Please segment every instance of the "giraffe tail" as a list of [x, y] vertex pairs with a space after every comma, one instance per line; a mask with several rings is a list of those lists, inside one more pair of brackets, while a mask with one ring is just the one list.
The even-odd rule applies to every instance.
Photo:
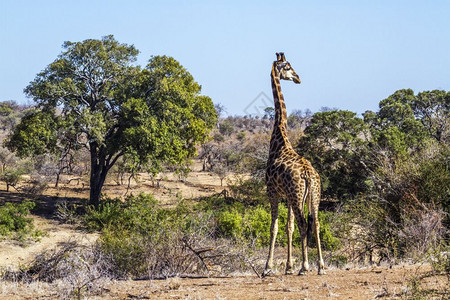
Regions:
[[312, 205], [311, 185], [311, 181], [309, 180], [306, 181], [307, 187], [307, 191], [305, 197], [307, 207], [308, 211], [307, 222], [307, 239], [309, 242], [310, 238], [311, 240], [313, 227], [314, 219], [314, 214], [313, 216], [311, 209], [312, 209]]
[[311, 240], [313, 227], [314, 220], [314, 216], [309, 212], [308, 211], [307, 224], [307, 239], [308, 241]]

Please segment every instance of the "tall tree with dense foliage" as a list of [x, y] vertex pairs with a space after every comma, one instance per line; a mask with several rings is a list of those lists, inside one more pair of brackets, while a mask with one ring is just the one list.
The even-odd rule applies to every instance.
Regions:
[[366, 237], [362, 238], [366, 244], [367, 249], [380, 249], [387, 257], [400, 255], [409, 249], [420, 249], [423, 253], [430, 247], [437, 244], [445, 234], [445, 224], [449, 224], [450, 169], [448, 136], [450, 120], [448, 91], [427, 91], [416, 94], [409, 88], [397, 91], [379, 103], [378, 112], [366, 111], [361, 118], [351, 112], [338, 110], [326, 111], [314, 114], [299, 144], [299, 149], [312, 163], [318, 170], [322, 180], [324, 195], [339, 200], [355, 223], [363, 227]]
[[448, 143], [450, 139], [450, 92], [439, 90], [434, 90], [432, 91], [425, 91], [418, 94], [411, 106], [417, 118], [420, 119], [429, 134], [439, 142], [443, 144]]
[[339, 198], [352, 197], [361, 192], [367, 188], [366, 183], [367, 171], [361, 158], [367, 154], [368, 140], [367, 142], [368, 129], [361, 118], [357, 117], [355, 113], [348, 111], [336, 110], [315, 113], [312, 118], [309, 125], [304, 131], [305, 135], [300, 141], [298, 148], [299, 152], [305, 153], [305, 157], [312, 161], [321, 176], [323, 193], [326, 197]]
[[215, 125], [217, 118], [213, 103], [209, 97], [200, 95], [201, 87], [181, 64], [171, 57], [161, 56], [152, 57], [145, 69], [133, 64], [139, 52], [134, 46], [120, 43], [111, 36], [106, 36], [100, 40], [90, 39], [80, 42], [64, 42], [64, 51], [26, 87], [25, 93], [37, 103], [37, 109], [21, 122], [10, 135], [7, 146], [22, 156], [41, 153], [45, 151], [54, 151], [56, 147], [86, 147], [90, 153], [90, 204], [98, 205], [102, 188], [108, 172], [118, 159], [126, 154], [139, 164], [148, 166], [153, 172], [160, 171], [162, 163], [177, 165], [184, 163], [196, 153], [196, 145], [205, 141], [211, 128]]

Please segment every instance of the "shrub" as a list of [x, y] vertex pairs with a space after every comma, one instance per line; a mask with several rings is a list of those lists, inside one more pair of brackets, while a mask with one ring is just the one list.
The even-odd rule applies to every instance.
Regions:
[[[167, 277], [194, 272], [199, 274], [208, 272], [210, 268], [207, 262], [223, 258], [222, 250], [215, 247], [217, 241], [213, 239], [216, 229], [212, 214], [208, 212], [197, 211], [181, 202], [173, 209], [163, 208], [149, 195], [141, 194], [135, 197], [128, 197], [125, 202], [121, 203], [110, 200], [108, 208], [104, 205], [99, 207], [99, 212], [88, 211], [88, 213], [96, 218], [89, 217], [90, 220], [95, 220], [94, 224], [103, 228], [99, 243], [102, 253], [111, 258], [112, 271], [119, 277], [136, 276]], [[120, 213], [117, 213], [118, 204], [121, 209]], [[214, 256], [207, 255], [214, 250]]]
[[98, 207], [92, 206], [87, 206], [85, 215], [83, 215], [82, 220], [85, 227], [90, 231], [97, 231], [110, 226], [114, 223], [121, 222], [125, 216], [123, 214], [126, 203], [122, 203], [120, 199], [107, 199], [102, 201], [101, 201]]
[[219, 131], [222, 135], [229, 136], [235, 131], [234, 125], [232, 121], [232, 120], [227, 119], [220, 122], [219, 127]]
[[6, 191], [9, 192], [11, 186], [15, 188], [17, 184], [20, 180], [22, 176], [24, 173], [22, 170], [18, 169], [5, 169], [0, 175], [0, 180], [6, 183]]
[[431, 262], [432, 269], [434, 274], [446, 274], [448, 277], [450, 274], [450, 246], [447, 244], [443, 244], [435, 247], [434, 247], [428, 251], [427, 255], [427, 259]]
[[29, 185], [21, 189], [25, 192], [31, 195], [29, 196], [35, 197], [43, 194], [44, 192], [47, 188], [50, 181], [50, 178], [46, 176], [38, 175], [34, 175], [29, 182]]
[[[110, 257], [114, 274], [119, 277], [136, 276], [167, 277], [190, 273], [203, 274], [211, 272], [212, 265], [220, 265], [221, 270], [233, 271], [253, 263], [243, 251], [253, 251], [269, 246], [271, 218], [270, 208], [262, 205], [246, 206], [240, 202], [233, 202], [231, 198], [211, 197], [192, 207], [181, 201], [175, 208], [164, 208], [151, 196], [142, 194], [135, 197], [129, 197], [123, 202], [109, 199], [96, 208], [89, 208], [84, 219], [89, 228], [102, 231], [99, 241], [100, 248], [105, 257]], [[277, 244], [285, 246], [287, 240], [286, 233], [287, 209], [284, 203], [279, 204], [279, 232], [277, 236]], [[337, 240], [331, 232], [331, 226], [324, 225], [321, 230], [327, 249], [334, 249], [339, 246]], [[295, 229], [293, 239], [296, 246], [300, 245], [299, 231]]]
[[[426, 256], [426, 261], [430, 263], [432, 267], [432, 271], [419, 275], [413, 274], [408, 281], [408, 299], [447, 299], [450, 291], [448, 285], [448, 281], [450, 273], [450, 267], [449, 246], [445, 244], [436, 246], [435, 248], [429, 250]], [[441, 282], [443, 283], [435, 286], [431, 286], [425, 283], [430, 282], [430, 281]], [[441, 280], [446, 276], [447, 280]]]
[[[219, 233], [224, 237], [230, 238], [240, 238], [247, 243], [254, 241], [256, 246], [265, 247], [269, 245], [270, 239], [270, 234], [271, 218], [270, 207], [259, 205], [255, 207], [250, 206], [246, 207], [238, 202], [227, 207], [223, 208], [223, 210], [217, 213], [217, 225], [219, 229]], [[287, 220], [287, 208], [282, 202], [279, 206], [279, 229], [277, 237], [277, 243], [284, 246], [287, 242], [287, 237], [285, 233], [285, 229]], [[294, 230], [293, 241], [298, 245], [300, 245], [300, 239], [298, 230]]]
[[218, 228], [221, 234], [225, 237], [235, 237], [233, 238], [241, 237], [243, 232], [243, 217], [241, 213], [236, 209], [230, 209], [219, 213], [217, 217], [218, 224]]
[[54, 290], [61, 299], [74, 299], [74, 295], [79, 299], [85, 298], [88, 295], [99, 295], [104, 289], [104, 285], [108, 279], [112, 278], [110, 271], [109, 259], [105, 257], [96, 245], [84, 246], [72, 242], [68, 242], [51, 251], [47, 250], [41, 253], [27, 266], [21, 266], [18, 271], [5, 270], [2, 275], [2, 280], [18, 281], [26, 283], [37, 281], [41, 281], [51, 283], [54, 288]]
[[266, 192], [266, 187], [264, 179], [254, 177], [247, 179], [241, 176], [235, 176], [234, 180], [231, 180], [227, 183], [230, 190], [230, 195], [234, 200], [234, 201], [243, 203], [245, 205], [254, 205], [252, 206], [261, 205], [268, 205], [268, 200]]
[[33, 239], [37, 239], [43, 233], [39, 231], [34, 229], [33, 219], [30, 217], [26, 217], [30, 214], [30, 210], [35, 207], [35, 203], [30, 201], [25, 201], [21, 203], [6, 203], [0, 207], [0, 237], [8, 238], [12, 238], [21, 241], [25, 241], [26, 237], [31, 237]]
[[320, 235], [322, 249], [332, 251], [337, 251], [341, 247], [341, 243], [340, 239], [336, 237], [336, 233], [332, 229], [332, 224], [333, 212], [327, 212], [319, 211], [318, 215], [320, 226], [320, 231], [319, 235]]
[[[261, 206], [257, 206], [259, 207], [252, 208], [246, 211], [244, 216], [246, 225], [244, 229], [244, 235], [248, 240], [250, 239], [255, 238], [258, 246], [268, 246], [270, 242], [270, 236], [271, 216], [270, 211]], [[278, 241], [282, 235], [281, 235], [276, 237]]]
[[81, 205], [74, 204], [70, 204], [68, 201], [64, 200], [56, 204], [56, 209], [54, 213], [54, 217], [63, 223], [74, 224], [80, 223], [81, 222], [79, 213], [76, 211], [80, 208], [82, 208]]

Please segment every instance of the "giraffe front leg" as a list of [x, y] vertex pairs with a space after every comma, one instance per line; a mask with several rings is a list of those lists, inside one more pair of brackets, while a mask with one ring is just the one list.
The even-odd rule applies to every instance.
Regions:
[[293, 269], [292, 254], [293, 250], [292, 241], [292, 237], [294, 229], [294, 216], [293, 211], [291, 205], [288, 204], [288, 211], [286, 228], [287, 238], [287, 258], [285, 274], [288, 275], [293, 274]]
[[271, 218], [272, 216], [271, 223], [270, 238], [269, 253], [265, 268], [263, 272], [262, 277], [264, 277], [272, 273], [274, 251], [276, 238], [278, 230], [278, 204], [276, 200], [272, 198], [270, 198], [271, 202]]

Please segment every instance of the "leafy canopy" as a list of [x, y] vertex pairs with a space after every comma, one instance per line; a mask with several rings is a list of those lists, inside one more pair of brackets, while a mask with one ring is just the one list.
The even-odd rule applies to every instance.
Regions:
[[305, 135], [300, 141], [298, 148], [299, 152], [312, 161], [322, 178], [324, 194], [329, 197], [346, 198], [351, 198], [368, 191], [376, 184], [373, 178], [388, 175], [394, 171], [385, 166], [389, 161], [396, 169], [406, 163], [410, 163], [415, 154], [430, 148], [433, 143], [438, 143], [444, 151], [448, 146], [449, 118], [450, 93], [443, 91], [426, 91], [415, 95], [411, 89], [399, 90], [380, 102], [378, 112], [367, 111], [361, 119], [353, 112], [338, 110], [326, 111], [314, 114], [309, 125], [305, 130]]
[[25, 93], [37, 103], [37, 109], [25, 117], [10, 136], [7, 144], [10, 149], [15, 150], [22, 156], [39, 154], [54, 149], [86, 147], [91, 155], [91, 193], [94, 186], [101, 189], [106, 174], [118, 159], [126, 154], [138, 165], [148, 166], [154, 173], [161, 169], [161, 162], [176, 165], [183, 163], [195, 153], [195, 145], [205, 141], [217, 118], [213, 103], [209, 97], [201, 95], [201, 87], [184, 67], [173, 58], [165, 56], [153, 56], [145, 68], [133, 64], [139, 52], [134, 46], [120, 43], [111, 36], [106, 36], [100, 40], [90, 39], [80, 42], [65, 42], [63, 46], [64, 50], [53, 63], [47, 66], [25, 89]]

